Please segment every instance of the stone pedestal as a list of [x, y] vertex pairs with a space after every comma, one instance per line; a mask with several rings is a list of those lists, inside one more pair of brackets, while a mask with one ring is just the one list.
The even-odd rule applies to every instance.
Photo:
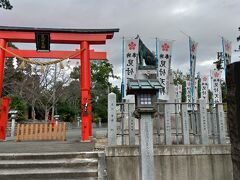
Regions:
[[154, 173], [154, 161], [153, 142], [153, 126], [151, 114], [143, 114], [141, 115], [140, 126], [140, 144], [141, 162], [141, 180], [155, 180]]
[[11, 137], [14, 137], [15, 133], [15, 119], [12, 119], [11, 126]]

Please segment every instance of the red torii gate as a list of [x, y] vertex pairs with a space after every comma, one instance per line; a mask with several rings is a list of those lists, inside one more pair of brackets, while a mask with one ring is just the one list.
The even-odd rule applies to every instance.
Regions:
[[[13, 55], [5, 51], [2, 47], [24, 58], [62, 58], [77, 51], [57, 51], [41, 52], [34, 50], [20, 50], [7, 47], [6, 48], [7, 42], [36, 43], [36, 33], [48, 33], [50, 36], [50, 43], [63, 44], [79, 44], [81, 49], [85, 50], [81, 52], [82, 53], [70, 58], [73, 59], [80, 59], [81, 63], [81, 107], [82, 111], [81, 115], [82, 123], [82, 141], [88, 141], [90, 136], [92, 135], [92, 111], [90, 89], [91, 80], [90, 71], [90, 59], [97, 60], [106, 60], [107, 56], [106, 52], [95, 52], [94, 50], [90, 50], [90, 45], [96, 45], [105, 44], [107, 39], [113, 38], [114, 32], [118, 32], [120, 29], [70, 29], [48, 28], [17, 27], [12, 27], [0, 26], [0, 97], [2, 97], [2, 90], [3, 84], [4, 70], [5, 58], [13, 57]], [[7, 123], [6, 116], [2, 110], [0, 121], [0, 137], [1, 135], [1, 131], [6, 130], [2, 127]], [[3, 98], [2, 105], [4, 102]]]

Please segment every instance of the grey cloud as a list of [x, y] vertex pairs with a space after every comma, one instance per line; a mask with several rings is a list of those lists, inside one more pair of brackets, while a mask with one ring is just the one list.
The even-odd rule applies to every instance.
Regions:
[[[200, 0], [140, 0], [110, 0], [50, 0], [52, 1], [44, 0], [39, 1], [27, 0], [10, 0], [15, 8], [11, 11], [6, 11], [0, 10], [0, 25], [25, 26], [84, 28], [111, 28], [120, 27], [120, 32], [116, 34], [113, 40], [109, 40], [106, 46], [99, 47], [96, 49], [108, 51], [109, 60], [113, 63], [117, 74], [121, 74], [121, 51], [122, 36], [129, 37], [135, 37], [138, 33], [151, 50], [155, 51], [154, 42], [154, 38], [165, 39], [171, 39], [175, 40], [173, 50], [173, 59], [172, 63], [174, 68], [186, 67], [183, 69], [187, 72], [189, 61], [189, 55], [188, 38], [179, 31], [183, 31], [192, 36], [199, 44], [197, 56], [197, 61], [201, 64], [202, 62], [212, 60], [216, 58], [216, 52], [221, 50], [221, 45], [220, 36], [223, 36], [232, 41], [233, 41], [233, 49], [237, 47], [236, 37], [240, 34], [238, 31], [240, 14], [239, 8], [240, 4], [240, 0], [210, 0], [206, 1]], [[206, 73], [209, 69], [209, 65], [198, 66], [196, 70], [200, 70]], [[236, 61], [239, 55], [233, 52], [233, 60]]]

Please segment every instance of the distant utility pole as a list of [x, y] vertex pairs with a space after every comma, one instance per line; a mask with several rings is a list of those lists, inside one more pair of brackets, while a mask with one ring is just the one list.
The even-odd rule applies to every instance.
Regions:
[[[238, 48], [239, 49], [234, 50], [237, 52], [239, 52], [240, 50], [240, 44]], [[240, 34], [237, 38], [238, 43], [240, 40]], [[240, 32], [240, 27], [238, 29]]]

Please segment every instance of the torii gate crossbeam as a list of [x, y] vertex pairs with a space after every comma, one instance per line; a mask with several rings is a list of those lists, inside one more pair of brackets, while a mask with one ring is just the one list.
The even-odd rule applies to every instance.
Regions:
[[[119, 29], [71, 29], [49, 28], [18, 27], [12, 27], [0, 26], [0, 47], [7, 48], [9, 50], [22, 57], [27, 58], [61, 58], [70, 53], [75, 51], [58, 51], [42, 52], [38, 52], [34, 50], [19, 50], [13, 49], [6, 47], [7, 42], [34, 43], [36, 42], [36, 33], [46, 33], [50, 34], [50, 43], [67, 44], [79, 44], [81, 49], [86, 49], [80, 53], [82, 54], [72, 57], [72, 59], [81, 59], [81, 104], [82, 136], [82, 141], [88, 141], [90, 136], [92, 135], [92, 111], [90, 89], [91, 80], [90, 77], [90, 59], [98, 60], [102, 60], [106, 59], [106, 52], [95, 52], [94, 50], [90, 50], [90, 45], [105, 44], [107, 39], [111, 39], [113, 37], [114, 33], [119, 31]], [[2, 97], [2, 92], [4, 72], [5, 57], [13, 57], [11, 54], [7, 53], [2, 49], [0, 48], [0, 97]], [[6, 117], [1, 115], [0, 121], [3, 121], [2, 117]], [[0, 127], [0, 132], [2, 128], [4, 128]]]

